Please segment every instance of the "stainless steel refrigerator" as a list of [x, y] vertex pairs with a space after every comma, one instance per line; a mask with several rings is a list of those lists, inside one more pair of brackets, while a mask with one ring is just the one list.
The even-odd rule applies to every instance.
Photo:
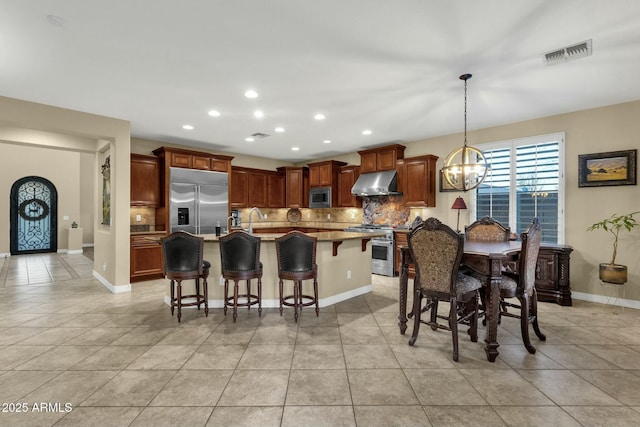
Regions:
[[194, 234], [213, 234], [218, 223], [223, 233], [227, 233], [228, 201], [228, 173], [205, 171], [171, 167], [170, 172], [170, 231], [184, 231]]

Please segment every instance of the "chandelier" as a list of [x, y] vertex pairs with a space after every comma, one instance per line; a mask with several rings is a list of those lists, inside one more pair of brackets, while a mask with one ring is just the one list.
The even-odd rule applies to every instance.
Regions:
[[483, 154], [479, 149], [467, 145], [467, 80], [471, 78], [472, 74], [463, 74], [459, 78], [465, 82], [464, 96], [464, 145], [454, 150], [445, 158], [442, 170], [443, 176], [452, 187], [460, 191], [465, 191], [473, 189], [479, 186], [485, 180], [488, 170], [488, 166], [485, 158]]

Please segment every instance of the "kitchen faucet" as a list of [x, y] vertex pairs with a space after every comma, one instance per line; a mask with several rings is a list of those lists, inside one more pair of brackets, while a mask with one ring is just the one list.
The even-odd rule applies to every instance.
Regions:
[[252, 215], [254, 211], [257, 212], [258, 216], [259, 219], [262, 220], [264, 218], [263, 215], [258, 207], [254, 207], [250, 209], [249, 214], [249, 226], [247, 231], [250, 233], [254, 232], [253, 231], [252, 226]]

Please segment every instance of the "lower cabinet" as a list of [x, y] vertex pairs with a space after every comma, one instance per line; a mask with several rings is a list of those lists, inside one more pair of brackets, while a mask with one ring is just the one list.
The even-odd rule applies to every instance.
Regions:
[[130, 257], [130, 282], [137, 282], [162, 278], [164, 275], [164, 263], [160, 241], [155, 241], [148, 239], [143, 235], [131, 236]]

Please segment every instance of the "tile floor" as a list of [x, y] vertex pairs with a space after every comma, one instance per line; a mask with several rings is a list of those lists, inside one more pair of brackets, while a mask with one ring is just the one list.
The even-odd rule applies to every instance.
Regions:
[[521, 344], [517, 320], [504, 319], [499, 331], [500, 355], [495, 363], [487, 363], [481, 342], [473, 344], [461, 333], [460, 363], [451, 362], [450, 333], [423, 327], [415, 347], [410, 347], [397, 330], [397, 279], [373, 276], [374, 292], [322, 310], [318, 319], [311, 310], [304, 310], [299, 323], [294, 323], [291, 308], [281, 318], [276, 310], [265, 310], [261, 319], [255, 310], [241, 311], [236, 325], [217, 308], [206, 319], [201, 311], [187, 310], [180, 325], [164, 303], [162, 281], [134, 284], [132, 293], [113, 295], [91, 278], [92, 262], [82, 255], [47, 255], [13, 256], [0, 260], [0, 426], [17, 426], [355, 426], [640, 426], [640, 312], [578, 301], [571, 307], [540, 303], [540, 322], [548, 338], [545, 343], [533, 338], [538, 353], [530, 356]]

